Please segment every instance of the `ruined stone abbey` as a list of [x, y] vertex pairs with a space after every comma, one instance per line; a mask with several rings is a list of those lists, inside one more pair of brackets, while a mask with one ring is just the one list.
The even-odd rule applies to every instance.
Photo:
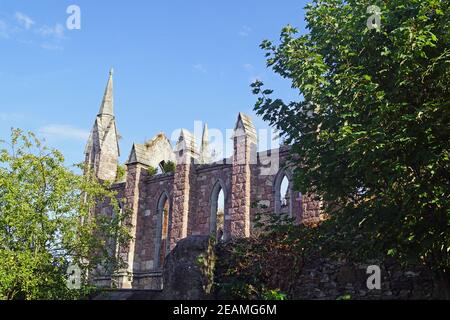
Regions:
[[[234, 151], [232, 157], [211, 163], [207, 127], [204, 128], [201, 146], [197, 148], [193, 134], [183, 128], [175, 148], [171, 145], [170, 140], [162, 133], [143, 144], [133, 143], [126, 165], [126, 173], [123, 179], [116, 178], [120, 155], [113, 99], [113, 75], [111, 71], [99, 112], [96, 118], [85, 151], [85, 162], [100, 180], [116, 181], [112, 187], [117, 193], [121, 206], [131, 212], [131, 233], [133, 238], [125, 251], [121, 253], [128, 265], [128, 270], [114, 276], [104, 275], [97, 277], [96, 282], [107, 287], [113, 284], [119, 288], [144, 289], [160, 289], [162, 285], [162, 269], [166, 255], [174, 248], [179, 240], [191, 235], [204, 235], [215, 234], [217, 238], [225, 241], [232, 238], [251, 236], [255, 232], [253, 225], [256, 213], [263, 211], [273, 214], [287, 213], [299, 223], [319, 219], [320, 203], [311, 197], [294, 191], [292, 180], [292, 164], [288, 163], [288, 147], [272, 150], [257, 152], [257, 133], [251, 120], [247, 115], [240, 113], [235, 124], [233, 139]], [[99, 204], [98, 213], [111, 214], [112, 209], [106, 204]], [[267, 159], [277, 159], [277, 170], [267, 170]], [[175, 172], [164, 172], [165, 164], [171, 162], [175, 164]], [[150, 174], [149, 168], [160, 168], [156, 174]]]

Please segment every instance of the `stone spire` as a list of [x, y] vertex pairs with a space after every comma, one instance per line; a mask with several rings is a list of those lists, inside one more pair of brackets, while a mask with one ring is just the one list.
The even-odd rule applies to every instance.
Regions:
[[118, 160], [120, 153], [118, 142], [119, 138], [117, 131], [114, 114], [113, 101], [113, 71], [111, 68], [108, 81], [98, 115], [97, 116], [92, 129], [90, 135], [85, 151], [85, 163], [88, 167], [85, 169], [93, 171], [97, 178], [101, 180], [105, 180], [114, 181], [117, 173]]
[[99, 111], [99, 115], [107, 115], [114, 116], [114, 112], [113, 103], [114, 105], [113, 96], [113, 70], [111, 67], [109, 74], [109, 78], [105, 90], [101, 106]]
[[209, 144], [209, 139], [208, 126], [206, 122], [204, 125], [202, 136], [201, 148], [200, 153], [200, 163], [203, 164], [207, 164], [211, 163], [212, 159], [212, 156]]

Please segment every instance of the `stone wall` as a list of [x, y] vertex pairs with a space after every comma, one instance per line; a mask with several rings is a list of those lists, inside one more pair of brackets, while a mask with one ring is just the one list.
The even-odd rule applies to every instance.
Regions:
[[[297, 272], [295, 278], [285, 273], [273, 274], [273, 282], [282, 284], [289, 280], [289, 285], [280, 290], [287, 295], [289, 300], [337, 300], [341, 299], [362, 300], [398, 300], [421, 299], [444, 299], [437, 290], [430, 273], [423, 267], [405, 269], [400, 267], [394, 260], [366, 263], [353, 263], [346, 261], [332, 261], [328, 259], [318, 258], [312, 259]], [[155, 300], [200, 300], [229, 299], [234, 297], [225, 295], [221, 284], [220, 269], [216, 268], [217, 262], [228, 257], [223, 255], [224, 251], [217, 248], [209, 236], [190, 236], [179, 241], [177, 245], [168, 256], [162, 273], [152, 273], [145, 277], [140, 277], [138, 283], [142, 289], [153, 289], [145, 291], [139, 290], [128, 290], [106, 291], [94, 298], [118, 300], [124, 299]], [[374, 264], [381, 267], [381, 289], [368, 290], [367, 285], [367, 267]]]
[[[370, 263], [353, 263], [342, 261], [332, 261], [324, 259], [319, 259], [305, 266], [302, 273], [292, 285], [292, 289], [290, 293], [291, 299], [297, 299], [301, 300], [306, 299], [351, 299], [355, 300], [380, 299], [386, 300], [425, 299], [435, 298], [436, 293], [434, 289], [433, 281], [430, 273], [423, 268], [403, 269], [393, 261], [387, 261], [380, 263], [374, 262]], [[370, 275], [367, 272], [367, 266], [372, 265], [380, 265], [381, 273], [381, 289], [375, 289], [369, 290], [367, 286], [367, 280]]]
[[[233, 136], [234, 152], [231, 157], [214, 163], [204, 163], [205, 150], [199, 153], [195, 145], [195, 138], [188, 130], [182, 129], [176, 148], [172, 150], [169, 140], [161, 133], [145, 144], [134, 144], [128, 159], [125, 180], [113, 185], [123, 206], [130, 214], [128, 223], [132, 239], [129, 244], [119, 249], [120, 254], [128, 264], [128, 268], [121, 271], [116, 284], [122, 288], [145, 289], [157, 288], [161, 286], [161, 273], [165, 255], [171, 251], [179, 241], [191, 235], [209, 235], [214, 232], [217, 219], [215, 208], [219, 190], [224, 191], [224, 230], [218, 231], [216, 235], [222, 234], [224, 240], [248, 237], [255, 233], [253, 226], [257, 212], [276, 214], [280, 213], [281, 194], [280, 185], [285, 176], [289, 181], [288, 202], [284, 201], [283, 210], [291, 215], [298, 224], [320, 219], [320, 203], [310, 195], [303, 195], [293, 189], [293, 170], [297, 164], [288, 164], [289, 148], [285, 146], [280, 149], [257, 153], [256, 148], [257, 141], [256, 130], [248, 116], [240, 113], [237, 120]], [[168, 161], [175, 161], [175, 172], [158, 174], [150, 177], [147, 169]], [[96, 155], [95, 138], [87, 144], [91, 147], [87, 159], [96, 158], [102, 159], [102, 152], [109, 156], [107, 148]], [[163, 209], [159, 206], [167, 198], [168, 210], [168, 222], [166, 227]], [[99, 210], [112, 211], [107, 205], [99, 204]], [[109, 168], [110, 162], [105, 160], [102, 165]], [[117, 146], [113, 138], [108, 145]], [[110, 134], [116, 133], [114, 127]], [[201, 145], [207, 145], [206, 140]], [[167, 230], [164, 236], [162, 230]]]
[[[211, 231], [212, 197], [213, 189], [219, 184], [225, 194], [225, 233], [228, 238], [249, 236], [255, 232], [252, 226], [258, 212], [274, 213], [276, 200], [276, 183], [285, 174], [292, 181], [292, 169], [286, 168], [288, 153], [286, 149], [279, 153], [279, 168], [270, 174], [261, 174], [262, 164], [258, 155], [256, 163], [244, 167], [233, 165], [228, 158], [219, 163], [209, 164], [182, 163], [178, 165], [175, 173], [159, 174], [149, 178], [147, 171], [147, 166], [136, 163], [128, 165], [126, 181], [112, 186], [118, 193], [118, 198], [131, 212], [132, 234], [134, 239], [127, 248], [123, 248], [122, 254], [130, 264], [128, 271], [135, 276], [129, 284], [123, 279], [119, 281], [124, 288], [148, 289], [160, 287], [161, 280], [155, 280], [163, 267], [156, 262], [161, 235], [160, 226], [162, 217], [158, 209], [158, 203], [163, 196], [167, 196], [169, 205], [169, 227], [170, 251], [182, 239], [190, 235], [209, 235]], [[292, 214], [298, 223], [319, 219], [320, 203], [311, 197], [291, 190]], [[250, 224], [249, 235], [246, 231], [245, 217], [249, 213]], [[182, 233], [186, 226], [186, 234]], [[233, 209], [233, 194], [235, 205]], [[101, 210], [111, 210], [106, 207]]]
[[[216, 246], [215, 278], [216, 288], [214, 292], [214, 298], [219, 300], [230, 299], [262, 299], [265, 290], [275, 290], [281, 294], [285, 295], [288, 300], [334, 300], [347, 299], [352, 300], [445, 299], [445, 294], [441, 292], [433, 278], [430, 270], [422, 266], [403, 267], [395, 260], [391, 258], [381, 261], [369, 261], [365, 262], [324, 258], [316, 254], [305, 256], [291, 251], [287, 248], [279, 248], [271, 247], [270, 240], [259, 242], [252, 239], [242, 239], [238, 241]], [[369, 288], [368, 283], [373, 284], [373, 271], [367, 268], [375, 266], [380, 267], [380, 288]], [[240, 249], [238, 254], [234, 249], [237, 245]], [[268, 249], [260, 250], [261, 246]]]
[[[145, 273], [159, 269], [162, 266], [157, 266], [156, 260], [158, 237], [161, 237], [158, 233], [158, 223], [160, 223], [161, 215], [157, 207], [159, 201], [163, 195], [168, 195], [169, 206], [173, 197], [173, 174], [167, 174], [165, 175], [159, 175], [155, 177], [147, 177], [144, 185], [145, 194], [142, 196], [143, 200], [143, 206], [138, 215], [137, 220], [135, 260], [135, 272], [145, 272]], [[169, 216], [171, 211], [169, 207]]]
[[202, 165], [198, 166], [196, 172], [194, 179], [195, 203], [193, 210], [190, 215], [189, 226], [189, 234], [196, 235], [208, 235], [210, 232], [212, 198], [212, 192], [217, 183], [219, 183], [223, 189], [225, 200], [224, 212], [225, 210], [225, 232], [230, 233], [230, 224], [229, 213], [231, 206], [231, 176], [232, 166], [225, 163], [218, 163], [220, 164]]
[[[308, 197], [303, 195], [299, 192], [294, 190], [293, 183], [292, 165], [291, 168], [288, 163], [289, 152], [289, 148], [283, 148], [279, 150], [274, 150], [258, 153], [258, 162], [251, 166], [252, 173], [251, 192], [251, 201], [252, 205], [250, 215], [253, 222], [257, 213], [276, 213], [276, 191], [277, 183], [285, 176], [289, 179], [290, 185], [291, 208], [289, 209], [292, 213], [292, 217], [299, 223], [304, 222], [304, 217], [319, 217], [319, 212], [314, 211], [310, 211], [311, 207], [303, 207], [303, 204], [308, 202]], [[275, 153], [279, 161], [278, 168], [270, 174], [261, 174], [264, 169], [262, 157], [273, 157]]]
[[165, 264], [163, 277], [164, 283], [162, 295], [162, 299], [177, 300], [199, 300], [212, 298], [211, 291], [212, 293], [213, 276], [215, 261], [215, 252], [213, 243], [208, 236], [189, 236], [179, 242], [175, 248], [168, 256]]

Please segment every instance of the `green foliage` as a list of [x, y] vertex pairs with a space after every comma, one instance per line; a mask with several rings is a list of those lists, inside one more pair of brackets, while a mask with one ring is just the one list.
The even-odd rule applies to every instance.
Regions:
[[149, 166], [147, 170], [149, 176], [151, 177], [155, 176], [158, 172], [157, 168], [153, 167], [154, 166]]
[[171, 173], [175, 172], [175, 170], [176, 166], [174, 162], [169, 160], [170, 161], [165, 162], [163, 168], [164, 173]]
[[[16, 128], [11, 135], [11, 141], [3, 144], [4, 148], [0, 150], [0, 299], [72, 299], [82, 297], [92, 290], [87, 281], [86, 275], [99, 265], [111, 272], [123, 266], [123, 262], [116, 257], [107, 239], [114, 238], [118, 246], [126, 243], [129, 239], [125, 222], [126, 214], [120, 211], [114, 194], [93, 178], [91, 174], [81, 176], [67, 169], [64, 165], [64, 157], [59, 151], [46, 149], [32, 133], [24, 134]], [[66, 270], [70, 263], [78, 265], [82, 272], [81, 290], [69, 290], [66, 285]], [[100, 214], [94, 216], [92, 208], [99, 201], [109, 201], [116, 213], [113, 217]]]
[[122, 181], [125, 176], [126, 172], [126, 166], [122, 165], [118, 165], [117, 170], [116, 181]]
[[[303, 193], [312, 192], [324, 201], [330, 219], [324, 225], [319, 238], [322, 244], [331, 250], [343, 252], [360, 259], [394, 256], [404, 263], [426, 263], [448, 287], [450, 239], [449, 224], [449, 123], [450, 97], [448, 84], [450, 80], [449, 1], [423, 0], [364, 1], [358, 0], [316, 0], [306, 6], [307, 33], [301, 35], [290, 25], [282, 29], [279, 45], [266, 40], [260, 46], [266, 51], [267, 65], [282, 77], [287, 78], [303, 97], [301, 101], [286, 102], [272, 98], [272, 90], [265, 89], [259, 80], [252, 85], [253, 91], [259, 97], [254, 109], [280, 131], [292, 148], [292, 154], [302, 162], [295, 174], [295, 185]], [[366, 27], [368, 5], [378, 5], [381, 10], [381, 28], [370, 30]]]
[[264, 300], [286, 300], [287, 295], [283, 293], [278, 290], [267, 290], [263, 292], [263, 296]]
[[317, 233], [313, 228], [302, 225], [294, 225], [293, 219], [285, 215], [257, 213], [254, 233], [259, 235], [248, 239], [238, 239], [229, 243], [221, 243], [217, 245], [218, 258], [216, 266], [216, 292], [219, 297], [227, 299], [285, 300], [289, 298], [293, 287], [299, 277], [306, 262], [317, 257], [320, 247], [315, 239]]
[[349, 294], [345, 294], [345, 295], [338, 297], [337, 300], [351, 300], [352, 298], [353, 297]]
[[196, 261], [197, 266], [201, 267], [204, 266], [205, 262], [205, 258], [203, 254], [201, 254], [197, 256]]

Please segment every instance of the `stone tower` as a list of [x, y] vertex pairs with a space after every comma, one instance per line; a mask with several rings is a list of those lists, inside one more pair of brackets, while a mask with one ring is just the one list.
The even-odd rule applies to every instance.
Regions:
[[85, 159], [86, 169], [91, 170], [97, 178], [104, 181], [107, 180], [112, 181], [116, 180], [118, 161], [120, 154], [118, 142], [119, 139], [116, 126], [114, 112], [113, 89], [113, 70], [111, 69], [99, 112], [93, 125], [85, 151]]

